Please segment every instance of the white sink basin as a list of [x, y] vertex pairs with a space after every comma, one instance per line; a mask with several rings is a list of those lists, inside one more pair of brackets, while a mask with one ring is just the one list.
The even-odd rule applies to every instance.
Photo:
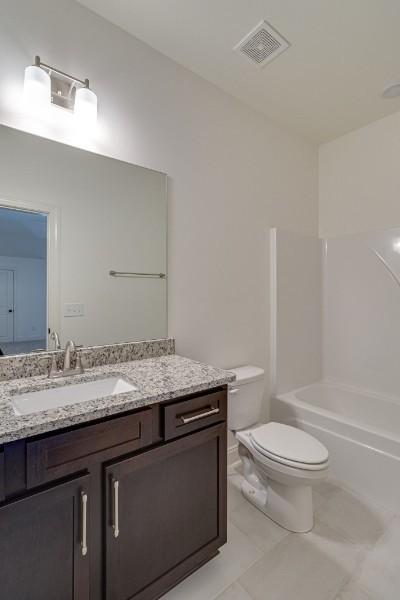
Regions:
[[137, 390], [139, 389], [121, 377], [112, 377], [83, 383], [74, 384], [43, 390], [25, 393], [14, 396], [11, 401], [15, 414], [20, 416], [75, 404], [86, 401], [93, 400]]

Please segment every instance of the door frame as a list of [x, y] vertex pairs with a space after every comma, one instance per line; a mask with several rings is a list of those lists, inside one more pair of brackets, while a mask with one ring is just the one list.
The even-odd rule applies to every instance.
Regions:
[[[15, 287], [16, 271], [14, 267], [14, 266], [5, 267], [1, 266], [1, 262], [0, 265], [0, 271], [7, 271], [11, 273], [12, 273], [12, 304], [13, 302], [12, 311], [12, 340], [9, 341], [12, 343], [15, 341]], [[9, 342], [5, 342], [3, 343], [7, 343]]]
[[45, 214], [47, 217], [47, 288], [46, 325], [46, 348], [49, 349], [50, 333], [56, 331], [61, 335], [60, 294], [60, 234], [61, 212], [60, 208], [52, 205], [26, 201], [8, 197], [0, 197], [0, 207], [25, 212]]

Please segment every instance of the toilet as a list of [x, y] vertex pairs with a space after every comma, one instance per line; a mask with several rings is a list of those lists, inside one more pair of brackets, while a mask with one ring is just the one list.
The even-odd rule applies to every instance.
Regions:
[[254, 366], [244, 366], [229, 370], [236, 375], [236, 381], [230, 384], [228, 395], [228, 426], [235, 436], [239, 446], [239, 454], [243, 469], [242, 493], [248, 500], [275, 522], [291, 532], [307, 532], [313, 528], [313, 511], [312, 486], [327, 476], [329, 463], [329, 455], [325, 446], [312, 436], [298, 428], [275, 422], [260, 424], [264, 386], [264, 370]]

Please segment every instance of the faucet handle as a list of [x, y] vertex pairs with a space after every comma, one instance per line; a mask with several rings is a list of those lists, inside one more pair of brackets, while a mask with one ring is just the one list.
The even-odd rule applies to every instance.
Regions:
[[84, 372], [84, 368], [83, 366], [81, 353], [78, 351], [77, 351], [75, 371], [79, 374], [83, 374]]
[[62, 373], [57, 367], [56, 354], [53, 353], [51, 359], [51, 365], [48, 374], [48, 378], [53, 378], [58, 376]]
[[54, 341], [55, 346], [55, 350], [61, 350], [61, 347], [59, 335], [56, 331], [53, 331], [51, 334], [50, 338]]

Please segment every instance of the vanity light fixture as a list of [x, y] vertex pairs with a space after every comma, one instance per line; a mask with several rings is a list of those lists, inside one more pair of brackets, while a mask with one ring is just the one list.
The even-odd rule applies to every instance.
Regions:
[[72, 112], [79, 121], [86, 124], [92, 124], [96, 122], [97, 118], [97, 96], [90, 88], [88, 79], [82, 80], [72, 76], [46, 64], [41, 62], [40, 57], [36, 55], [34, 64], [25, 68], [24, 91], [24, 96], [29, 105], [36, 109], [45, 109], [51, 104]]

